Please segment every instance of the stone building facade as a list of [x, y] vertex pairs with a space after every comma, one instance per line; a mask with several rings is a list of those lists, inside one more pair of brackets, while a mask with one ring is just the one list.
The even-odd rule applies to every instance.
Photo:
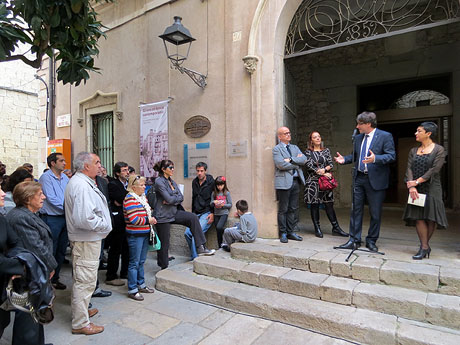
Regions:
[[[296, 134], [295, 140], [304, 149], [307, 132], [314, 128], [321, 131], [329, 148], [346, 152], [351, 149], [350, 139], [356, 116], [363, 106], [363, 98], [370, 101], [364, 106], [371, 109], [373, 86], [382, 96], [387, 93], [384, 84], [418, 85], [414, 80], [432, 78], [438, 84], [447, 79], [451, 103], [436, 109], [436, 117], [448, 122], [449, 138], [455, 138], [460, 132], [460, 88], [458, 19], [449, 20], [450, 24], [410, 30], [381, 37], [369, 37], [363, 42], [293, 57], [286, 56], [285, 47], [289, 29], [299, 7], [308, 2], [299, 0], [144, 0], [140, 1], [120, 0], [112, 4], [100, 3], [95, 6], [106, 29], [107, 39], [100, 40], [100, 55], [95, 65], [102, 68], [101, 74], [93, 74], [87, 83], [78, 87], [57, 85], [56, 115], [72, 113], [72, 130], [55, 134], [72, 138], [73, 153], [92, 149], [92, 119], [96, 114], [113, 112], [113, 143], [114, 161], [124, 160], [139, 168], [139, 104], [169, 100], [169, 156], [175, 163], [175, 180], [185, 185], [185, 209], [191, 209], [191, 180], [184, 178], [183, 144], [210, 142], [211, 175], [226, 175], [233, 200], [246, 199], [259, 222], [260, 237], [277, 238], [276, 212], [277, 208], [273, 184], [274, 170], [271, 149], [276, 143], [276, 129], [287, 124]], [[170, 25], [175, 15], [183, 17], [182, 22], [196, 39], [191, 46], [190, 54], [183, 66], [207, 75], [207, 86], [202, 90], [186, 76], [171, 68], [159, 36]], [[408, 131], [413, 121], [429, 118], [433, 108], [421, 107], [403, 114], [397, 110], [375, 108], [387, 129], [403, 120]], [[212, 128], [203, 138], [190, 138], [184, 131], [184, 122], [196, 115], [208, 117]], [[336, 202], [344, 207], [350, 204], [350, 168], [344, 167], [337, 171], [340, 182]], [[452, 140], [449, 144], [449, 176], [456, 176], [460, 170], [460, 144]], [[460, 208], [460, 182], [452, 179], [450, 207]], [[229, 142], [246, 143], [241, 156], [229, 155]]]
[[43, 155], [46, 151], [46, 140], [45, 117], [40, 114], [39, 103], [39, 97], [40, 87], [39, 82], [34, 76], [37, 70], [18, 61], [0, 63], [0, 117], [1, 121], [0, 132], [0, 159], [7, 167], [7, 174], [11, 174], [18, 167], [27, 162], [34, 165], [34, 174], [37, 179], [45, 167]]

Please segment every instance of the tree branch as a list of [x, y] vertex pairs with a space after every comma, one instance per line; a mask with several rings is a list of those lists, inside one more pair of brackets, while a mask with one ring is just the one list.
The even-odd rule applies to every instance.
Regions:
[[14, 55], [7, 57], [2, 61], [11, 61], [20, 60], [26, 64], [37, 69], [41, 67], [41, 55], [39, 58], [38, 56], [36, 60], [31, 60], [27, 59], [24, 55]]

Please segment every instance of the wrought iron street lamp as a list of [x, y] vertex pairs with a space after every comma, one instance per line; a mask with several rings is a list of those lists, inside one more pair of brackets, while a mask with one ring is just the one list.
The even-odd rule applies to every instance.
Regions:
[[172, 66], [183, 74], [187, 75], [200, 87], [204, 89], [207, 83], [206, 80], [207, 76], [200, 73], [181, 66], [184, 61], [188, 58], [191, 44], [195, 40], [188, 29], [183, 26], [181, 22], [182, 18], [178, 16], [174, 16], [174, 24], [166, 28], [163, 34], [158, 36], [163, 40], [167, 56], [170, 61]]

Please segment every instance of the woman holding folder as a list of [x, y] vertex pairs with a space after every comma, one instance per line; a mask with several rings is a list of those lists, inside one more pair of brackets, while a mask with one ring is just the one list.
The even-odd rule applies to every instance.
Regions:
[[442, 167], [445, 162], [446, 152], [442, 146], [433, 142], [437, 132], [437, 125], [432, 122], [424, 122], [419, 125], [415, 134], [416, 140], [421, 145], [410, 150], [409, 154], [405, 180], [409, 193], [408, 203], [404, 213], [403, 219], [407, 221], [415, 221], [417, 234], [420, 240], [420, 246], [418, 252], [412, 258], [417, 261], [430, 256], [431, 250], [429, 245], [429, 241], [434, 232], [437, 225], [444, 227], [448, 225], [444, 206], [442, 198], [442, 189], [440, 177], [440, 172]]

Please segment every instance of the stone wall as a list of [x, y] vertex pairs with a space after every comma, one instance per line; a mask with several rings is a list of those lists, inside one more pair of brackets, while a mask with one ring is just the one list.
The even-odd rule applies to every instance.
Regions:
[[33, 164], [35, 168], [34, 174], [37, 178], [44, 167], [44, 163], [39, 158], [39, 147], [44, 145], [44, 139], [40, 140], [40, 131], [46, 124], [41, 120], [38, 113], [39, 101], [38, 95], [39, 89], [39, 81], [35, 79], [34, 75], [36, 70], [21, 62], [17, 61], [0, 63], [0, 116], [2, 124], [0, 127], [0, 159], [7, 167], [7, 174], [11, 174], [16, 168], [26, 162]]
[[[437, 75], [452, 75], [453, 85], [457, 83], [455, 77], [460, 67], [454, 56], [460, 47], [460, 23], [451, 24], [370, 41], [311, 54], [285, 60], [286, 67], [295, 79], [297, 124], [297, 144], [303, 151], [306, 147], [309, 133], [314, 130], [320, 132], [326, 147], [330, 147], [333, 154], [337, 151], [347, 154], [351, 151], [351, 137], [355, 117], [359, 110], [358, 99], [358, 86], [370, 85]], [[336, 172], [343, 185], [337, 189], [336, 196], [339, 205], [349, 205], [349, 189], [350, 175], [347, 169], [343, 168]], [[454, 106], [452, 131], [451, 136], [455, 137], [458, 115], [455, 106], [458, 97], [453, 90], [450, 101]], [[458, 145], [454, 141], [451, 148], [454, 156], [458, 149]], [[454, 200], [459, 200], [458, 191], [454, 193]]]

